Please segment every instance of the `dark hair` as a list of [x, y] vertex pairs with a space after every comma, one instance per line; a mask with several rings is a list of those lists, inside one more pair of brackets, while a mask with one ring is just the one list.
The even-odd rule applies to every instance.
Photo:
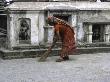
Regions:
[[49, 17], [46, 19], [46, 23], [53, 26], [54, 25], [57, 23], [56, 18], [52, 16], [53, 17]]

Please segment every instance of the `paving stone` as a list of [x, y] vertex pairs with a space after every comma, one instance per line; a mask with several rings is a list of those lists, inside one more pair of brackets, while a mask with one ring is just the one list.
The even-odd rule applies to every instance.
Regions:
[[17, 59], [6, 60], [0, 59], [0, 82], [110, 82], [110, 53], [96, 53], [98, 54], [93, 53], [95, 54], [90, 54], [74, 55], [70, 55], [70, 60], [65, 62], [55, 62], [55, 60], [59, 57], [57, 56], [48, 57], [46, 62], [38, 62], [39, 57], [35, 58], [31, 58]]

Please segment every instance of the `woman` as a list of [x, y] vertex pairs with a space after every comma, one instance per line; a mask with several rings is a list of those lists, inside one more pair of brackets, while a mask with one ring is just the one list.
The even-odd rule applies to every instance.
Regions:
[[68, 55], [73, 52], [73, 49], [74, 51], [76, 47], [75, 46], [75, 40], [74, 36], [75, 34], [73, 28], [64, 21], [58, 18], [50, 16], [51, 17], [48, 17], [47, 21], [49, 25], [55, 26], [54, 27], [54, 33], [53, 44], [51, 48], [55, 45], [56, 41], [61, 40], [62, 42], [62, 48], [59, 54], [60, 56], [60, 58], [55, 61], [58, 62], [69, 60], [69, 56]]

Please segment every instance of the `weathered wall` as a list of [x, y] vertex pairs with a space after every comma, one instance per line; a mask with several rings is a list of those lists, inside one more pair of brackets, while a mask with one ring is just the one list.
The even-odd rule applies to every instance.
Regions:
[[100, 12], [102, 13], [101, 14], [107, 18], [110, 19], [110, 11], [108, 10], [104, 10]]

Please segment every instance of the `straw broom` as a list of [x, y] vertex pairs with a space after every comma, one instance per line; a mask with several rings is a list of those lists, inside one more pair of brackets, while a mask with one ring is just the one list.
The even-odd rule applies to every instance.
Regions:
[[49, 55], [51, 53], [52, 49], [54, 46], [57, 40], [57, 38], [54, 38], [52, 46], [50, 46], [46, 52], [42, 55], [38, 61], [41, 62], [47, 61], [46, 60], [46, 59]]

